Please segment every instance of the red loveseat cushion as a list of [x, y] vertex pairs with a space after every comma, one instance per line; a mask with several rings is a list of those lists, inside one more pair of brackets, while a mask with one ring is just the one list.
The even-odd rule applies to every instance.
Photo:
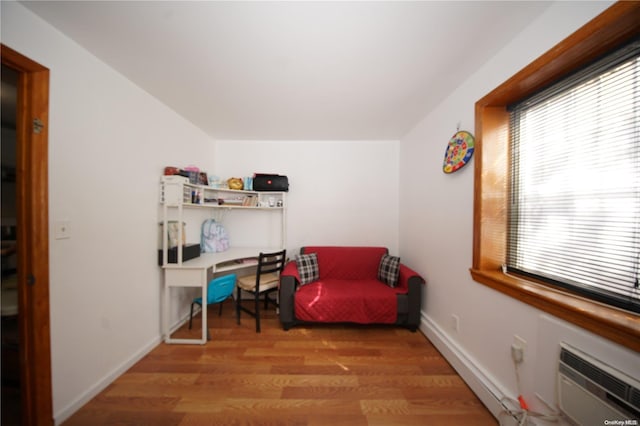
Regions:
[[337, 322], [348, 322], [364, 324], [372, 323], [393, 324], [397, 318], [396, 291], [376, 279], [358, 280], [325, 279], [321, 279], [312, 283], [299, 287], [295, 296], [295, 315], [297, 319], [304, 321]]

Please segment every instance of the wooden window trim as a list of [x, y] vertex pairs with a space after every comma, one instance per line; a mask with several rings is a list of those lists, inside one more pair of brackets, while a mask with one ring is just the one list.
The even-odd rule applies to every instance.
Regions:
[[481, 99], [475, 105], [476, 156], [475, 161], [473, 261], [470, 272], [474, 280], [528, 304], [636, 351], [640, 351], [640, 316], [595, 302], [573, 293], [555, 288], [536, 281], [502, 273], [502, 267], [506, 258], [508, 180], [509, 116], [506, 106], [532, 94], [587, 64], [607, 52], [640, 35], [640, 2], [618, 2], [554, 47]]

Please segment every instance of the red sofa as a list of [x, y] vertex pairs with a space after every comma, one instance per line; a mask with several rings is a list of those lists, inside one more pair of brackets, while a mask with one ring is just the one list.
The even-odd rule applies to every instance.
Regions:
[[[281, 275], [279, 294], [279, 316], [284, 329], [288, 330], [295, 324], [321, 322], [330, 323], [387, 324], [401, 325], [415, 332], [420, 322], [421, 292], [425, 281], [420, 275], [395, 259], [396, 283], [385, 283], [380, 280], [381, 259], [386, 255], [385, 262], [389, 259], [387, 249], [383, 247], [313, 246], [301, 248], [300, 255], [308, 255], [287, 263]], [[304, 268], [300, 274], [299, 265], [303, 268], [310, 256], [317, 261], [316, 276], [311, 278]], [[383, 280], [387, 281], [387, 275], [383, 275]]]

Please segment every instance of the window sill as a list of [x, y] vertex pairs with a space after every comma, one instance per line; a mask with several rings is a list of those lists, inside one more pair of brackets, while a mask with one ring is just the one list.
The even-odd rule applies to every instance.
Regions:
[[524, 279], [513, 275], [507, 275], [500, 271], [481, 270], [470, 268], [472, 278], [476, 281], [530, 305], [636, 351], [640, 352], [640, 316], [633, 313], [617, 309], [591, 301], [574, 294], [547, 286], [528, 279]]

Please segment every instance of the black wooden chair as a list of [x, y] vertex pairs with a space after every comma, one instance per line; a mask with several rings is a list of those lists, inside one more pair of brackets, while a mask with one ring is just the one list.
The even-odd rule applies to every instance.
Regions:
[[[264, 296], [264, 309], [268, 309], [268, 304], [271, 303], [277, 308], [278, 304], [277, 299], [270, 298], [269, 295], [277, 292], [279, 286], [280, 274], [284, 268], [286, 261], [286, 250], [268, 253], [260, 253], [259, 256], [256, 274], [238, 278], [237, 283], [236, 311], [237, 323], [240, 324], [240, 320], [241, 310], [254, 317], [256, 321], [256, 332], [260, 333], [260, 296]], [[242, 291], [252, 294], [254, 306], [253, 310], [247, 307], [242, 305]]]

